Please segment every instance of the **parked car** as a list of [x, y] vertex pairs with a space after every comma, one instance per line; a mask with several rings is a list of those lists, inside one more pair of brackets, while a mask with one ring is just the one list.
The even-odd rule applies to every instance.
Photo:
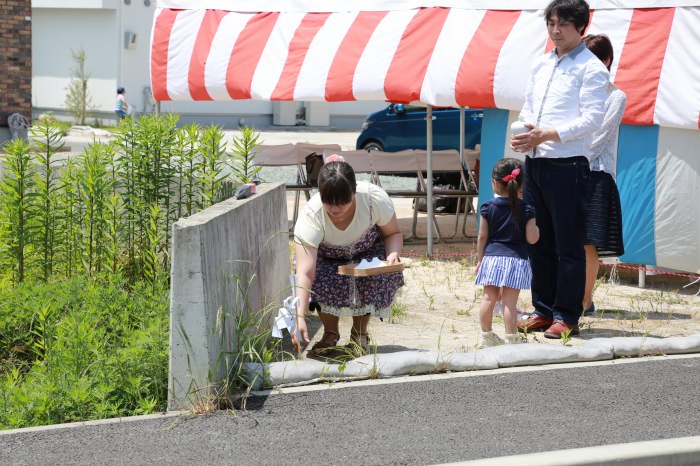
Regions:
[[[389, 106], [368, 116], [362, 126], [362, 130], [356, 142], [356, 149], [375, 150], [394, 152], [409, 149], [426, 149], [426, 108], [421, 106], [398, 104], [390, 104]], [[443, 150], [452, 149], [459, 150], [459, 132], [460, 112], [459, 108], [442, 107], [433, 109], [433, 150]], [[480, 143], [483, 114], [482, 109], [465, 109], [465, 148], [474, 149], [476, 145]]]

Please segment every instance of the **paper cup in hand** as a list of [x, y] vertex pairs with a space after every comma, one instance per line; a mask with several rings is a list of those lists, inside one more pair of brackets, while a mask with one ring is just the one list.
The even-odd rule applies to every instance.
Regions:
[[525, 122], [518, 120], [514, 121], [511, 125], [511, 131], [512, 135], [516, 135], [528, 132], [530, 129], [525, 126]]

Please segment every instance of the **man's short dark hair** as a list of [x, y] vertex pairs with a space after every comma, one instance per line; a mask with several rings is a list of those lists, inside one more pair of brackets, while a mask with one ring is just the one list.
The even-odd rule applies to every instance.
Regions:
[[560, 21], [568, 22], [572, 22], [580, 33], [583, 34], [589, 23], [590, 17], [589, 4], [584, 0], [554, 0], [545, 8], [545, 20], [548, 22], [555, 11]]

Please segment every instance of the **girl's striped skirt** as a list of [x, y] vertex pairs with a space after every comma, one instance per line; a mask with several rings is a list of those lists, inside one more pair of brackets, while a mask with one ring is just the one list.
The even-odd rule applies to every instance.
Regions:
[[504, 256], [485, 256], [483, 259], [476, 277], [476, 285], [484, 286], [489, 285], [499, 287], [507, 287], [517, 289], [529, 289], [531, 285], [532, 273], [529, 260], [514, 257]]

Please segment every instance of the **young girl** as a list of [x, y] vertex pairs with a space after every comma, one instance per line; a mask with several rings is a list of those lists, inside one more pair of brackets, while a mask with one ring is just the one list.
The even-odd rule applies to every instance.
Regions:
[[492, 171], [492, 185], [495, 197], [482, 205], [480, 210], [481, 218], [477, 242], [478, 258], [476, 284], [484, 286], [484, 294], [480, 307], [480, 321], [482, 333], [482, 348], [504, 343], [492, 330], [493, 311], [500, 294], [504, 309], [504, 318], [506, 343], [518, 342], [516, 306], [520, 289], [529, 289], [532, 275], [528, 259], [527, 244], [535, 244], [539, 238], [539, 230], [536, 223], [534, 208], [528, 203], [521, 200], [524, 175], [522, 162], [513, 158], [500, 159]]

